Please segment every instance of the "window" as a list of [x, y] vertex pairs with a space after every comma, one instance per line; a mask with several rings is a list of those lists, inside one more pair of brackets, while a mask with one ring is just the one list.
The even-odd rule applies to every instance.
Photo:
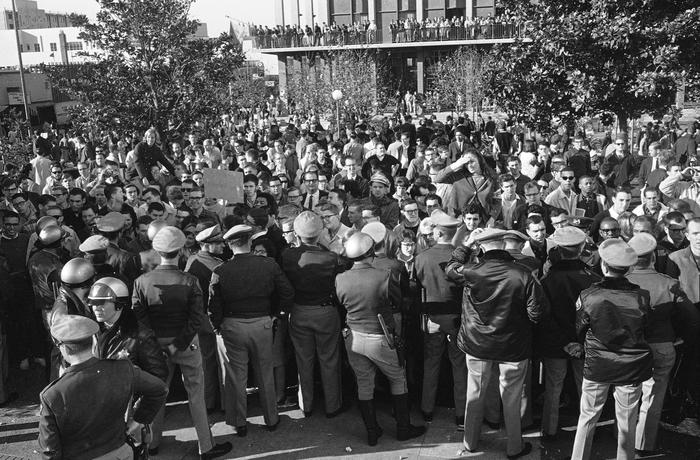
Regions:
[[81, 42], [67, 42], [66, 45], [66, 49], [69, 51], [79, 51], [83, 50], [83, 43]]
[[41, 51], [40, 44], [36, 43], [34, 45], [34, 50], [35, 52], [39, 52]]
[[50, 50], [53, 52], [57, 51], [57, 44], [55, 43], [50, 43]]

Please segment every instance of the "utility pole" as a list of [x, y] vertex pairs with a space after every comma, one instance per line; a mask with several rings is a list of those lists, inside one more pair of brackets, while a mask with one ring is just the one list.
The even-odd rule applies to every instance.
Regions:
[[18, 56], [19, 71], [24, 108], [25, 114], [25, 118], [29, 125], [30, 136], [31, 134], [31, 129], [30, 114], [27, 99], [26, 83], [25, 82], [21, 48], [19, 30], [19, 23], [16, 8], [15, 0], [12, 0], [13, 17], [16, 41], [16, 48]]

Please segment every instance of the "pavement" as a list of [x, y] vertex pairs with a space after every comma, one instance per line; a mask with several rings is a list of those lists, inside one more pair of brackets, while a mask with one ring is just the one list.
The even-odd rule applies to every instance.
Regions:
[[[209, 416], [216, 442], [230, 441], [233, 445], [232, 453], [220, 458], [233, 459], [390, 459], [394, 460], [474, 458], [479, 460], [505, 459], [505, 433], [503, 429], [493, 430], [484, 425], [478, 452], [461, 456], [463, 433], [456, 430], [453, 408], [438, 407], [425, 435], [410, 441], [400, 442], [395, 439], [395, 423], [391, 415], [391, 405], [386, 395], [378, 394], [378, 421], [385, 431], [376, 447], [366, 445], [366, 434], [356, 405], [335, 418], [327, 419], [319, 406], [312, 417], [306, 419], [298, 408], [281, 412], [281, 423], [274, 433], [266, 431], [256, 395], [249, 395], [248, 435], [244, 438], [237, 437], [233, 428], [226, 425], [220, 412]], [[10, 370], [10, 387], [21, 391], [20, 398], [8, 407], [0, 408], [0, 460], [38, 458], [38, 394], [44, 383], [43, 370], [35, 366], [28, 371]], [[151, 458], [157, 460], [190, 460], [198, 458], [195, 430], [191, 425], [187, 403], [177, 401], [169, 403], [166, 409], [166, 425], [159, 454]], [[687, 419], [677, 427], [664, 424], [659, 435], [660, 454], [647, 458], [677, 460], [700, 460], [700, 427], [693, 419]], [[524, 431], [525, 440], [533, 444], [533, 451], [523, 459], [568, 459], [571, 454], [577, 417], [575, 411], [569, 408], [562, 408], [561, 415], [562, 432], [556, 441], [543, 443], [536, 428]], [[608, 404], [595, 437], [592, 459], [614, 459], [616, 446], [610, 404]], [[413, 424], [424, 424], [414, 404], [412, 418]]]

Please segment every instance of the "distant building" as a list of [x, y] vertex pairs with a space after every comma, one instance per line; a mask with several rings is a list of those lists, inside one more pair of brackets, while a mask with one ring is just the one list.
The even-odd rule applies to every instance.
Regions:
[[[20, 29], [32, 29], [62, 27], [71, 27], [70, 14], [50, 12], [38, 8], [36, 0], [15, 0], [16, 4], [18, 24]], [[12, 5], [12, 0], [0, 0], [0, 30], [12, 30], [17, 28], [13, 18]]]
[[[86, 57], [79, 55], [83, 52], [97, 52], [98, 50], [89, 43], [79, 38], [80, 29], [75, 27], [23, 29], [19, 30], [19, 47], [22, 52], [22, 58], [24, 66], [31, 66], [41, 64], [65, 64], [85, 62]], [[12, 51], [17, 43], [14, 30], [0, 30], [0, 48]], [[11, 52], [0, 53], [0, 67], [15, 67], [19, 65], [17, 53]]]

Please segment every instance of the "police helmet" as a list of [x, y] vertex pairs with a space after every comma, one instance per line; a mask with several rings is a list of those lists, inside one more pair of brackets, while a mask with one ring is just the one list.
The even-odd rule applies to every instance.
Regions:
[[56, 225], [49, 225], [41, 230], [39, 233], [39, 239], [44, 246], [48, 246], [60, 241], [63, 236], [62, 230]]
[[67, 262], [63, 267], [60, 274], [61, 282], [70, 287], [87, 287], [91, 284], [92, 280], [95, 275], [95, 270], [93, 264], [85, 258], [74, 258]]
[[130, 304], [130, 298], [128, 289], [125, 283], [120, 279], [112, 277], [103, 277], [94, 283], [90, 290], [87, 303], [91, 306], [98, 306], [103, 305], [107, 302], [111, 301], [115, 302], [116, 309], [120, 309]]

